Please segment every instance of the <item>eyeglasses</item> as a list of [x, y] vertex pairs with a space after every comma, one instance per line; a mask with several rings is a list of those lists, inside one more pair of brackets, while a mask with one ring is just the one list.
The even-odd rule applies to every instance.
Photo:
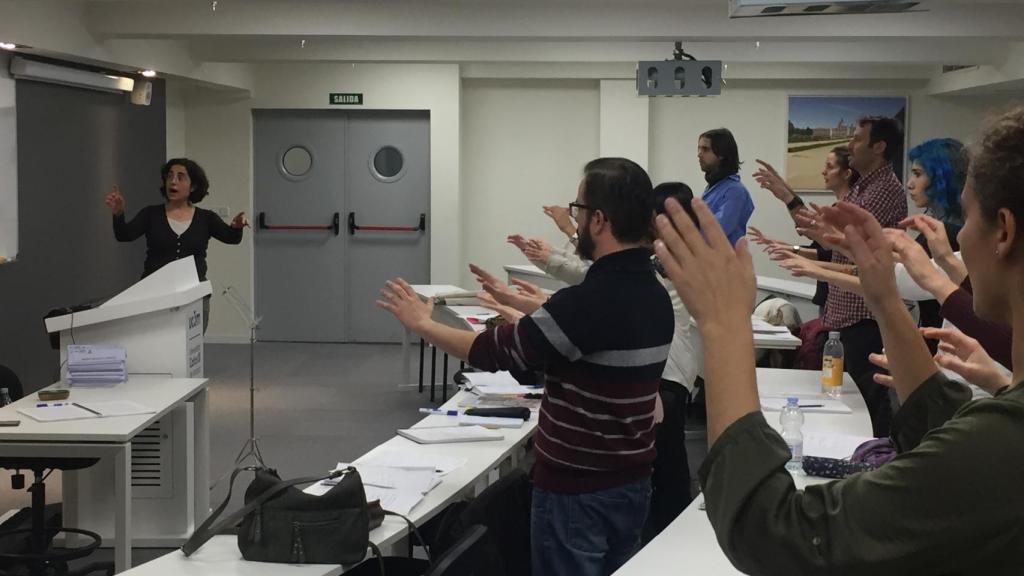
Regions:
[[579, 220], [579, 210], [584, 209], [590, 210], [592, 208], [590, 206], [577, 202], [571, 202], [569, 205], [569, 215], [575, 220]]

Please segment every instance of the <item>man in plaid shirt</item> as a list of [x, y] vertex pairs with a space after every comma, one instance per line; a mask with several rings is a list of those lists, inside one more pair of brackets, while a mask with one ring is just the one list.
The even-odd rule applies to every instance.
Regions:
[[[850, 153], [850, 164], [861, 176], [844, 200], [867, 210], [886, 228], [895, 228], [900, 221], [907, 217], [908, 210], [905, 190], [893, 168], [893, 162], [902, 152], [903, 135], [899, 125], [893, 118], [867, 117], [860, 120], [849, 145]], [[829, 330], [840, 330], [845, 356], [845, 369], [855, 381], [869, 408], [875, 437], [888, 437], [892, 411], [887, 388], [874, 382], [873, 375], [880, 370], [868, 360], [869, 353], [881, 353], [883, 345], [878, 326], [861, 296], [831, 284], [825, 306], [823, 321], [824, 329], [819, 335], [817, 346], [819, 353], [823, 347]], [[853, 263], [837, 251], [832, 251], [832, 263], [853, 267]]]

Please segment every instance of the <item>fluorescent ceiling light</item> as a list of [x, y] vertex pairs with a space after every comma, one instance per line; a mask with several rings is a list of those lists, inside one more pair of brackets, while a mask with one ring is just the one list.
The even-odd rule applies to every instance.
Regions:
[[157, 73], [153, 70], [143, 70], [142, 72], [141, 70], [141, 75], [147, 78], [151, 78], [156, 77]]
[[17, 47], [17, 45], [13, 43], [1, 42], [0, 43], [0, 49], [14, 51]]
[[17, 79], [31, 80], [110, 92], [131, 92], [134, 86], [134, 80], [130, 78], [115, 76], [31, 60], [16, 56], [11, 59], [10, 68], [11, 76]]

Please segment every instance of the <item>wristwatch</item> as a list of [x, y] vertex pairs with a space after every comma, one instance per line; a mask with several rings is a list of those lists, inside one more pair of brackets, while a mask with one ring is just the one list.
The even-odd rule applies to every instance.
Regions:
[[793, 252], [794, 253], [799, 254], [799, 252], [802, 248], [802, 246], [798, 245], [793, 245], [791, 248]]
[[786, 203], [787, 210], [791, 211], [797, 209], [797, 208], [805, 205], [803, 200], [797, 195], [794, 195], [793, 199]]

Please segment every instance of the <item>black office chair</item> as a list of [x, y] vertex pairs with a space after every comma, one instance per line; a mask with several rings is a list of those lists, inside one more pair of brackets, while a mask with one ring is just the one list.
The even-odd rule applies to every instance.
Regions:
[[494, 576], [489, 567], [493, 566], [488, 529], [482, 525], [473, 525], [468, 528], [460, 539], [435, 561], [432, 567], [424, 576]]
[[[70, 575], [83, 575], [102, 570], [111, 576], [114, 572], [114, 563], [94, 563], [75, 571], [68, 570], [68, 561], [84, 558], [100, 546], [102, 540], [99, 535], [91, 531], [47, 525], [47, 511], [44, 480], [52, 470], [70, 471], [90, 467], [97, 462], [98, 458], [0, 457], [0, 467], [16, 471], [11, 480], [13, 490], [25, 489], [25, 478], [21, 470], [32, 470], [35, 482], [28, 489], [31, 494], [31, 528], [0, 529], [0, 574], [24, 574], [26, 569], [29, 576]], [[0, 388], [7, 388], [12, 400], [18, 400], [23, 394], [23, 388], [17, 376], [7, 367], [0, 365]], [[55, 536], [62, 533], [80, 535], [87, 543], [75, 548], [63, 549], [51, 549], [51, 543]], [[11, 526], [14, 522], [7, 522], [4, 527]]]

